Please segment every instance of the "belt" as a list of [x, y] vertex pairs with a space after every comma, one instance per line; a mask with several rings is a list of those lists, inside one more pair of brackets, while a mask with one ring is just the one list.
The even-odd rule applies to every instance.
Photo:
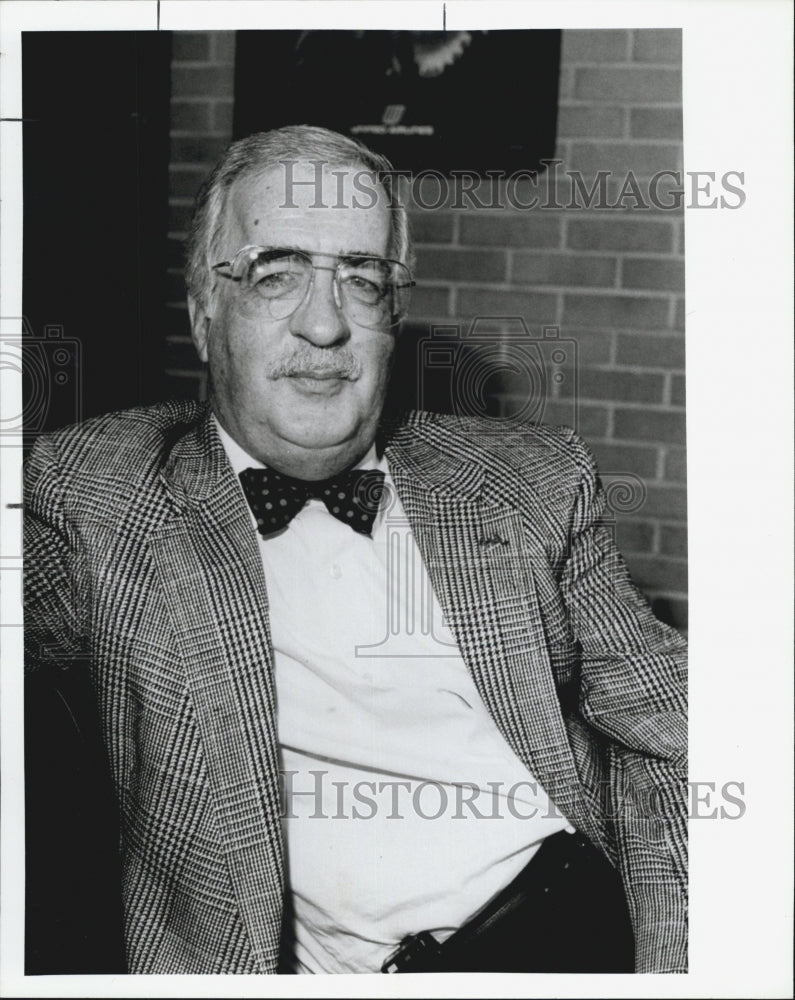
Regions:
[[600, 851], [583, 836], [562, 831], [545, 839], [528, 866], [501, 892], [444, 942], [438, 942], [429, 931], [408, 935], [382, 965], [382, 973], [448, 971], [593, 972], [631, 972], [634, 965], [634, 943], [625, 898], [618, 875]]

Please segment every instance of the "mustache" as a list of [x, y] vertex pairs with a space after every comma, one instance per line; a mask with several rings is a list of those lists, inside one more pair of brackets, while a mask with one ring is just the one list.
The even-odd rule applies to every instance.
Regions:
[[270, 380], [286, 377], [344, 378], [352, 381], [358, 379], [362, 372], [361, 363], [349, 348], [344, 347], [334, 348], [319, 348], [308, 345], [278, 358], [266, 367], [266, 375]]

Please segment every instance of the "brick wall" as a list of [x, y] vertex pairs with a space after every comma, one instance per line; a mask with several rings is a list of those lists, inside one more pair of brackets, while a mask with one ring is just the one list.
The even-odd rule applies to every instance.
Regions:
[[167, 386], [171, 395], [181, 397], [204, 397], [206, 392], [205, 379], [191, 342], [184, 286], [184, 247], [195, 195], [202, 181], [231, 140], [234, 96], [234, 66], [235, 32], [174, 32], [173, 41], [169, 183], [169, 274], [166, 341], [167, 345]]
[[[418, 284], [413, 302], [411, 330], [422, 335], [438, 324], [456, 324], [465, 331], [477, 317], [522, 315], [534, 337], [541, 337], [544, 324], [559, 327], [560, 337], [576, 343], [578, 379], [576, 409], [566, 379], [545, 405], [544, 420], [577, 425], [595, 453], [615, 508], [618, 539], [634, 578], [664, 619], [686, 628], [686, 548], [683, 212], [657, 208], [639, 209], [629, 195], [617, 209], [523, 207], [535, 196], [549, 202], [547, 186], [527, 180], [474, 189], [484, 209], [467, 199], [457, 208], [452, 187], [444, 204], [430, 211], [421, 207], [438, 201], [438, 188], [417, 187], [411, 212], [418, 252]], [[609, 201], [614, 204], [630, 169], [643, 195], [656, 172], [681, 169], [681, 36], [678, 30], [563, 31], [560, 85], [557, 204], [567, 206], [571, 199], [567, 171], [577, 171], [590, 189], [599, 170], [612, 172], [606, 180]], [[231, 133], [233, 36], [211, 32], [175, 35], [172, 107], [171, 225], [173, 280], [168, 373], [174, 393], [193, 395], [204, 390], [189, 340], [181, 286], [181, 243], [195, 188]], [[505, 376], [491, 396], [500, 413], [511, 414], [522, 402], [522, 389]]]
[[[604, 472], [631, 472], [642, 478], [647, 490], [645, 501], [633, 515], [619, 518], [618, 539], [637, 584], [649, 595], [662, 617], [686, 628], [687, 566], [685, 460], [684, 225], [682, 208], [677, 211], [614, 211], [606, 213], [563, 213], [561, 246], [571, 263], [604, 255], [603, 267], [615, 266], [611, 281], [598, 276], [599, 290], [562, 289], [561, 324], [567, 335], [577, 337], [585, 355], [587, 341], [593, 336], [597, 345], [606, 339], [606, 351], [581, 369], [581, 397], [598, 425], [587, 435]], [[562, 65], [558, 156], [574, 169], [629, 169], [646, 178], [660, 170], [682, 170], [681, 32], [677, 30], [640, 30], [636, 31], [564, 32]]]
[[[616, 203], [627, 171], [632, 171], [644, 196], [651, 177], [660, 170], [681, 170], [681, 37], [679, 31], [631, 30], [579, 31], [563, 31], [559, 106], [557, 196], [549, 199], [544, 183], [502, 184], [497, 195], [490, 184], [476, 189], [480, 203], [501, 206], [452, 208], [424, 212], [419, 205], [432, 203], [438, 193], [418, 191], [413, 217], [418, 246], [419, 285], [412, 317], [431, 323], [456, 323], [465, 331], [477, 316], [521, 314], [534, 337], [541, 337], [544, 324], [559, 326], [561, 338], [576, 340], [578, 359], [578, 413], [566, 391], [555, 390], [544, 411], [544, 420], [577, 425], [595, 453], [616, 512], [617, 537], [635, 579], [665, 619], [686, 628], [686, 549], [683, 212], [660, 209], [639, 210], [631, 196], [615, 209], [544, 208], [545, 201], [567, 206], [571, 200], [566, 171], [579, 171], [589, 190], [599, 169], [613, 172], [606, 180], [609, 203]], [[496, 399], [501, 413], [511, 414], [522, 402], [506, 377]], [[522, 210], [536, 194], [542, 207]], [[659, 193], [668, 204], [670, 190], [660, 183]]]

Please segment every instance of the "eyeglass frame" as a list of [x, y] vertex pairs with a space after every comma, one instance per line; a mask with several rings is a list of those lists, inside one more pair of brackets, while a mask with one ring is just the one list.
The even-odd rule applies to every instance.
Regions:
[[[405, 283], [393, 286], [398, 289], [411, 288], [417, 286], [410, 270], [405, 263], [394, 258], [388, 258], [373, 254], [348, 253], [342, 254], [326, 253], [319, 251], [310, 251], [295, 247], [256, 245], [244, 245], [230, 259], [211, 265], [210, 270], [227, 279], [241, 284], [246, 274], [223, 273], [219, 268], [228, 267], [232, 272], [243, 253], [254, 251], [283, 251], [302, 255], [307, 259], [312, 270], [312, 275], [303, 297], [293, 310], [280, 318], [287, 319], [300, 309], [310, 295], [314, 282], [314, 274], [318, 269], [333, 272], [333, 287], [336, 306], [345, 315], [338, 279], [339, 268], [343, 262], [358, 261], [376, 261], [389, 264], [395, 264], [404, 269], [410, 280]], [[325, 257], [337, 260], [334, 267], [314, 264], [314, 257]], [[406, 313], [393, 322], [382, 324], [387, 328], [395, 328], [405, 317]]]

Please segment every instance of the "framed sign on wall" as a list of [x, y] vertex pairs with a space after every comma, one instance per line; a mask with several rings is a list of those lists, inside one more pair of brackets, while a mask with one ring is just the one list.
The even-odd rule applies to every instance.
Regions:
[[560, 54], [560, 30], [523, 30], [438, 32], [309, 30], [305, 31], [238, 31], [237, 38], [235, 104], [235, 137], [284, 125], [305, 123], [325, 126], [361, 139], [366, 145], [388, 156], [397, 167], [415, 172], [432, 169], [445, 173], [458, 169], [471, 172], [531, 170], [554, 155]]

